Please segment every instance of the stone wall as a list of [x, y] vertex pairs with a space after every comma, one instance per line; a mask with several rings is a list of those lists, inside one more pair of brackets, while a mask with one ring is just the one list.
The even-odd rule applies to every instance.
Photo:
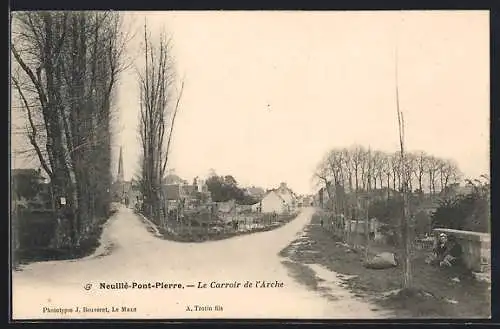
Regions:
[[453, 235], [462, 248], [465, 267], [475, 272], [482, 272], [489, 268], [491, 261], [491, 239], [490, 234], [477, 232], [438, 228], [433, 230], [436, 240], [440, 233], [446, 233], [448, 236]]

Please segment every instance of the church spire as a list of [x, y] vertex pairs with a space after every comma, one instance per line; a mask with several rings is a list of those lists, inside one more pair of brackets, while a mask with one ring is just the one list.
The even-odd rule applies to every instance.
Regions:
[[124, 181], [123, 163], [122, 147], [120, 147], [120, 151], [119, 158], [118, 168], [117, 181], [121, 182]]

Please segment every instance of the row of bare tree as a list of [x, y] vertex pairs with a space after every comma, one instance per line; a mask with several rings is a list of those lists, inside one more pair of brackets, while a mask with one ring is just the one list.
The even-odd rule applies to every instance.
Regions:
[[386, 188], [398, 191], [402, 190], [402, 173], [406, 173], [408, 178], [408, 187], [409, 191], [429, 192], [429, 194], [435, 194], [445, 189], [451, 184], [457, 182], [461, 175], [459, 168], [453, 160], [443, 159], [421, 152], [408, 152], [403, 159], [399, 152], [389, 153], [376, 150], [372, 150], [359, 145], [354, 145], [349, 148], [335, 149], [330, 150], [318, 165], [314, 176], [317, 182], [326, 188], [327, 193], [333, 192], [333, 187], [343, 186], [344, 190], [352, 192]]
[[76, 247], [94, 227], [97, 219], [107, 214], [110, 205], [111, 171], [111, 140], [110, 125], [114, 92], [119, 74], [124, 68], [123, 56], [126, 37], [122, 29], [122, 21], [119, 13], [107, 12], [22, 12], [13, 14], [11, 51], [13, 56], [11, 77], [14, 102], [19, 100], [19, 108], [26, 119], [26, 134], [38, 160], [50, 181], [54, 205], [57, 210], [59, 206], [66, 211], [60, 218], [58, 229], [58, 247], [67, 246]]

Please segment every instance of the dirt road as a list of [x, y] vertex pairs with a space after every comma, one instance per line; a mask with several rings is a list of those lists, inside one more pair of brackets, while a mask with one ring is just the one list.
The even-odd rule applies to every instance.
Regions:
[[[336, 274], [316, 265], [310, 266], [321, 280], [324, 289], [329, 289], [329, 295], [339, 298], [327, 298], [293, 279], [278, 253], [300, 235], [305, 225], [310, 221], [313, 209], [307, 208], [292, 222], [276, 230], [205, 243], [178, 243], [160, 239], [149, 233], [139, 218], [128, 209], [122, 208], [109, 221], [103, 232], [102, 247], [94, 255], [80, 260], [41, 262], [28, 265], [13, 273], [13, 319], [68, 318], [157, 318], [169, 319], [188, 318], [287, 318], [291, 319], [364, 318], [387, 317], [383, 312], [372, 310], [374, 306], [356, 298], [336, 282]], [[173, 287], [168, 284], [181, 284], [183, 288]], [[232, 284], [240, 282], [240, 286], [232, 288]], [[244, 287], [247, 280], [253, 287]], [[156, 288], [141, 288], [150, 284]], [[207, 288], [197, 288], [205, 284]]]

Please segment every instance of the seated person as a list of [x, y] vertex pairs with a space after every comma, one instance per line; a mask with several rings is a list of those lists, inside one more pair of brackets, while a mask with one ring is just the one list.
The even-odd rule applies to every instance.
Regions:
[[427, 262], [433, 265], [437, 265], [441, 263], [444, 259], [446, 255], [447, 246], [448, 238], [446, 234], [442, 233], [439, 236], [436, 246], [433, 249], [433, 251], [429, 258]]
[[460, 262], [462, 254], [462, 249], [460, 245], [456, 240], [455, 236], [450, 236], [447, 243], [446, 247], [445, 256], [441, 262], [440, 260], [440, 266], [444, 266], [449, 267], [454, 265], [458, 265]]

